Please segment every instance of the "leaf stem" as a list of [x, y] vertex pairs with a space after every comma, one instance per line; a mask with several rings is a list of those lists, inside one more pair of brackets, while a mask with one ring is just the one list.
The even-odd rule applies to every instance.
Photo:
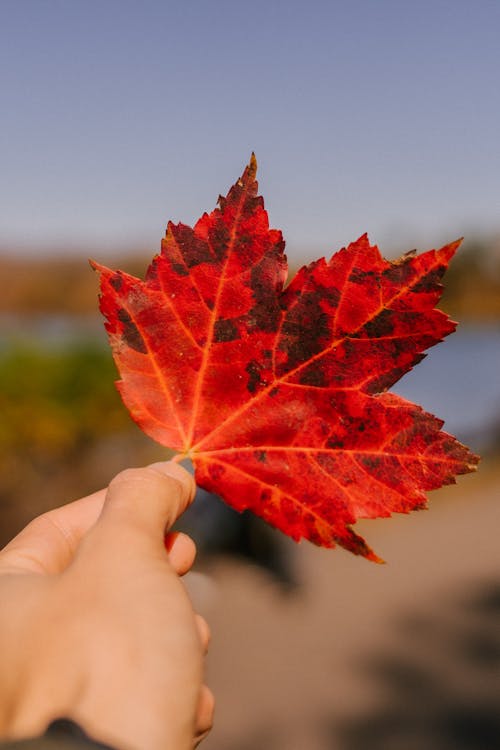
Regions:
[[169, 460], [174, 463], [179, 463], [186, 458], [187, 458], [187, 454], [183, 452], [179, 453], [177, 453]]

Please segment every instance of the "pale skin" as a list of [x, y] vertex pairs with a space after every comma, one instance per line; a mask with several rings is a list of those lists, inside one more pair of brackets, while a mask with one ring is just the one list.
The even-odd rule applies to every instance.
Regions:
[[0, 740], [32, 737], [43, 733], [52, 720], [63, 717], [74, 720], [94, 739], [123, 750], [182, 750], [194, 747], [210, 730], [213, 713], [213, 695], [203, 683], [203, 658], [208, 647], [209, 629], [204, 619], [195, 614], [180, 577], [189, 570], [195, 558], [195, 544], [185, 534], [173, 534], [163, 537], [194, 498], [194, 481], [180, 465], [168, 462], [124, 471], [112, 480], [108, 488], [45, 514], [34, 520], [0, 552]]

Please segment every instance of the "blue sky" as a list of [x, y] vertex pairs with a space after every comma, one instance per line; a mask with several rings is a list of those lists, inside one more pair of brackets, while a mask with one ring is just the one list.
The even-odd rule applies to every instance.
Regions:
[[254, 149], [259, 162], [259, 179], [272, 225], [283, 230], [291, 258], [328, 254], [366, 231], [388, 253], [432, 246], [459, 236], [500, 231], [500, 4], [497, 0], [455, 1], [354, 0], [331, 2], [191, 0], [1, 0], [0, 15], [0, 246], [73, 252], [82, 247], [96, 254], [138, 246], [156, 251], [168, 219], [193, 223], [236, 180]]

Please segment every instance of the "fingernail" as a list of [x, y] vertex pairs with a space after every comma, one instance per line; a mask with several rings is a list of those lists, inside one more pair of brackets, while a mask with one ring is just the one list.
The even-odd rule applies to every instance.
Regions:
[[161, 473], [172, 477], [181, 482], [187, 491], [189, 500], [191, 502], [195, 496], [196, 487], [193, 476], [185, 469], [177, 463], [170, 461], [158, 462], [149, 465], [149, 467]]

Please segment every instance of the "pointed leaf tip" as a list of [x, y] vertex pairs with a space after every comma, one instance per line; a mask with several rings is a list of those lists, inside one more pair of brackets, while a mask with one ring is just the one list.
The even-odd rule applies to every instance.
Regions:
[[257, 172], [257, 160], [254, 152], [252, 151], [249, 163], [245, 171], [248, 172], [248, 176], [251, 180], [255, 179]]
[[463, 241], [463, 237], [462, 237], [442, 247], [438, 252], [445, 261], [448, 263], [455, 254]]
[[106, 270], [107, 270], [106, 267], [94, 260], [90, 258], [88, 260], [89, 264], [93, 271], [100, 274], [101, 273]]

